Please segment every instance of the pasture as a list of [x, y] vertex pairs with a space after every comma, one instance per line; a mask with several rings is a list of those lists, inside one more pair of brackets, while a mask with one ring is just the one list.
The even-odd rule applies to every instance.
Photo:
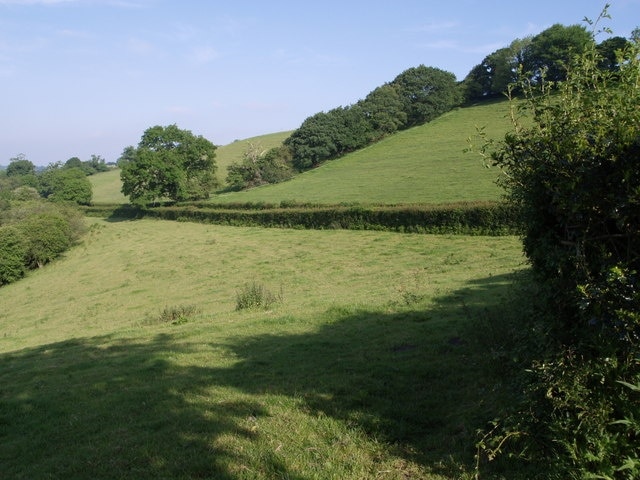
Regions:
[[[510, 397], [499, 385], [509, 361], [497, 364], [491, 347], [500, 335], [500, 324], [517, 300], [509, 284], [524, 271], [520, 242], [514, 237], [438, 236], [338, 230], [310, 231], [231, 227], [147, 220], [119, 221], [92, 220], [89, 235], [62, 259], [0, 290], [0, 437], [0, 460], [5, 478], [362, 479], [438, 479], [473, 478], [475, 434]], [[270, 310], [236, 310], [236, 296], [243, 286], [256, 281], [280, 299]], [[167, 318], [162, 311], [181, 306], [193, 307], [190, 315]]]

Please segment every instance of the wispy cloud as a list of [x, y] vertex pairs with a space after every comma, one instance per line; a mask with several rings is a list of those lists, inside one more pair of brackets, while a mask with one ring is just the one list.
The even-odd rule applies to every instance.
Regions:
[[143, 55], [145, 56], [154, 53], [156, 50], [154, 45], [150, 42], [141, 39], [136, 37], [132, 37], [127, 40], [126, 46], [129, 51], [138, 55]]

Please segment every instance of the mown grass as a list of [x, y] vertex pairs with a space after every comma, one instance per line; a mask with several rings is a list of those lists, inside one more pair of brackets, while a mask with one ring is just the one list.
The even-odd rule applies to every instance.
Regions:
[[[0, 290], [0, 460], [5, 478], [39, 478], [394, 479], [448, 479], [472, 477], [475, 433], [509, 398], [499, 387], [503, 370], [493, 362], [487, 338], [508, 310], [512, 278], [524, 266], [516, 237], [451, 237], [351, 231], [307, 231], [228, 227], [147, 220], [118, 222], [96, 220], [83, 244], [69, 252], [65, 258]], [[237, 290], [253, 280], [283, 294], [280, 302], [269, 310], [235, 310]], [[192, 315], [179, 322], [163, 322], [161, 312], [178, 305], [193, 305]]]

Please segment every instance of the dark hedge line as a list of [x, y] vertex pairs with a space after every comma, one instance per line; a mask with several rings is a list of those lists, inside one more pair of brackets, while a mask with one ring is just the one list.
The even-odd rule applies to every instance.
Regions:
[[489, 235], [507, 235], [519, 233], [520, 229], [515, 213], [504, 204], [495, 202], [481, 202], [438, 205], [402, 205], [380, 206], [342, 205], [303, 205], [291, 203], [286, 206], [281, 205], [251, 204], [232, 205], [192, 204], [168, 205], [145, 209], [128, 205], [109, 205], [86, 207], [86, 215], [109, 217], [113, 219], [150, 217], [176, 221], [188, 221], [236, 226], [252, 226], [305, 229], [338, 229], [381, 230], [412, 233], [435, 233]]

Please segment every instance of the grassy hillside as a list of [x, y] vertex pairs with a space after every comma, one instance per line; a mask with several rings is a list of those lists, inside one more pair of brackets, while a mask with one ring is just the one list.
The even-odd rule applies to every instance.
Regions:
[[109, 171], [96, 174], [88, 177], [92, 185], [93, 199], [93, 203], [127, 203], [129, 199], [121, 193], [120, 169], [116, 169]]
[[249, 191], [226, 194], [215, 197], [214, 202], [251, 202], [262, 201], [276, 203], [282, 200], [293, 200], [322, 203], [356, 202], [365, 203], [433, 203], [498, 199], [502, 191], [494, 183], [499, 173], [494, 169], [485, 169], [476, 155], [462, 153], [467, 146], [467, 138], [475, 134], [476, 126], [485, 126], [487, 135], [494, 138], [501, 138], [509, 127], [507, 101], [485, 103], [452, 111], [427, 124], [398, 133], [374, 145], [323, 165], [282, 184], [261, 187]]
[[[462, 153], [467, 146], [467, 138], [474, 135], [477, 126], [484, 126], [488, 137], [501, 138], [509, 127], [507, 101], [494, 101], [454, 110], [428, 124], [398, 133], [374, 145], [323, 165], [282, 184], [261, 187], [244, 192], [237, 192], [215, 196], [213, 202], [263, 202], [276, 203], [285, 200], [320, 203], [356, 202], [363, 203], [436, 203], [462, 201], [491, 200], [498, 199], [502, 191], [494, 184], [498, 174], [497, 170], [484, 168], [476, 155]], [[250, 141], [259, 142], [266, 148], [279, 145], [291, 132], [282, 132], [236, 142], [218, 149], [218, 161], [221, 180], [226, 177], [226, 169], [230, 163], [240, 160]], [[119, 180], [114, 172], [91, 177], [94, 187], [94, 203], [107, 203], [121, 200]]]
[[258, 136], [247, 139], [234, 141], [233, 143], [219, 147], [216, 151], [216, 158], [218, 166], [218, 174], [220, 181], [224, 182], [226, 178], [228, 166], [235, 162], [240, 162], [250, 143], [260, 146], [266, 150], [279, 146], [292, 133], [289, 131], [285, 131]]
[[[506, 398], [498, 388], [504, 371], [496, 366], [483, 341], [495, 335], [506, 312], [509, 282], [522, 261], [518, 239], [511, 237], [445, 237], [374, 232], [274, 230], [144, 220], [116, 222], [95, 221], [83, 244], [69, 251], [66, 257], [0, 290], [0, 461], [6, 478], [80, 478], [353, 479], [437, 479], [472, 478], [475, 429], [484, 426]], [[269, 311], [235, 311], [236, 296], [245, 284], [257, 281], [283, 300]], [[193, 305], [195, 314], [167, 319], [162, 309]], [[488, 323], [478, 330], [479, 318], [488, 318]]]

